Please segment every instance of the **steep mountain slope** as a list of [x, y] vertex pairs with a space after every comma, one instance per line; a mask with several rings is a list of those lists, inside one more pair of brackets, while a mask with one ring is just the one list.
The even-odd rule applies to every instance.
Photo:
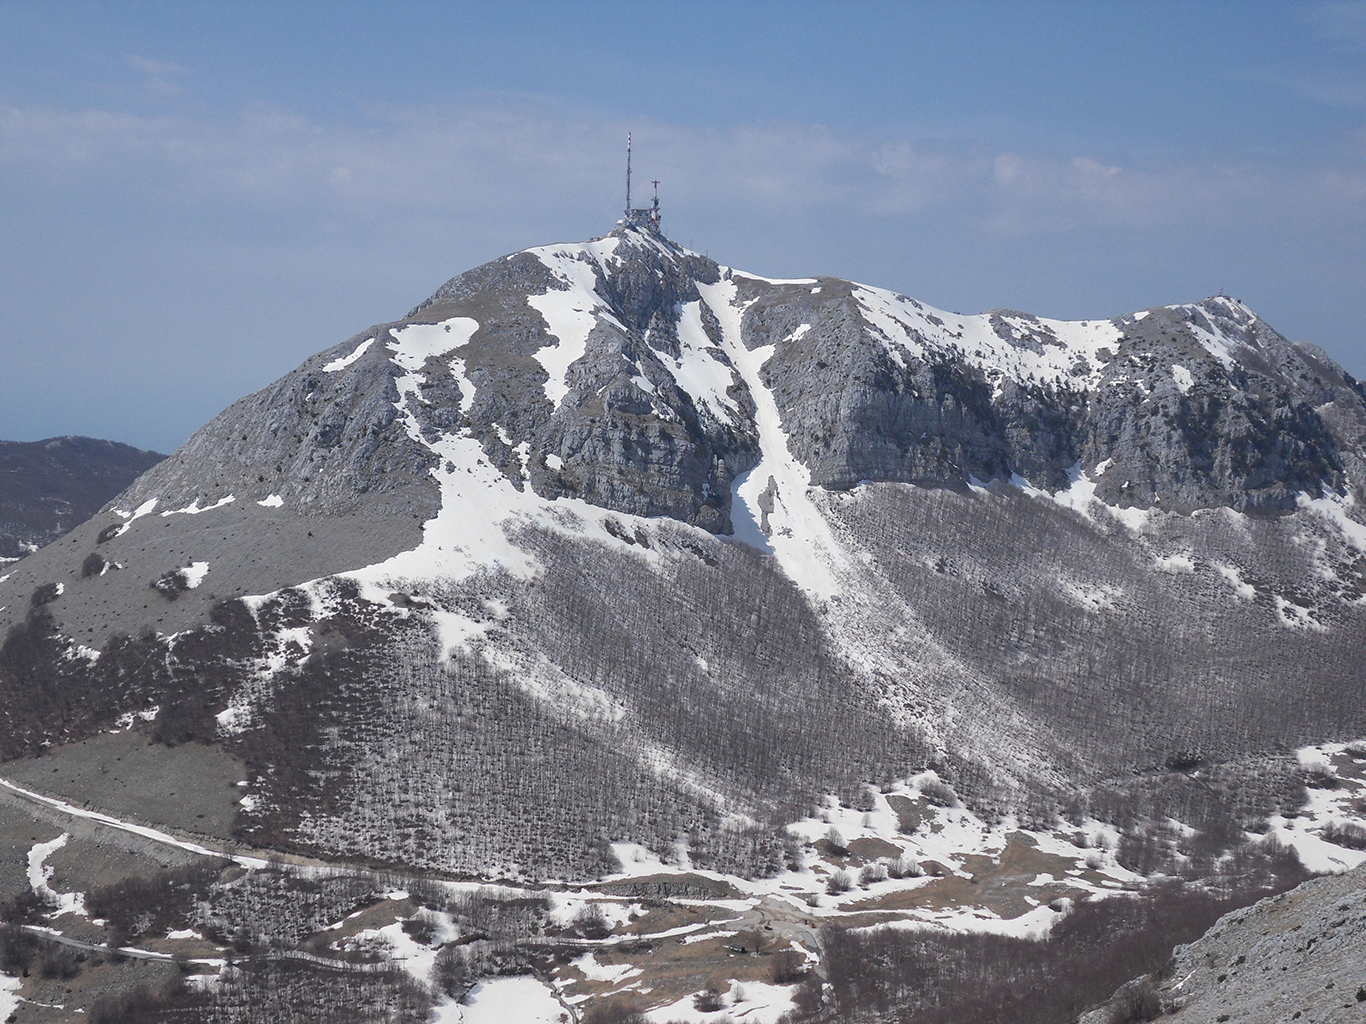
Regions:
[[1237, 301], [1222, 297], [1101, 321], [1068, 324], [1005, 311], [965, 317], [835, 278], [775, 282], [722, 267], [647, 230], [624, 228], [594, 242], [529, 249], [455, 277], [404, 319], [363, 332], [225, 411], [87, 524], [0, 577], [4, 758], [85, 735], [132, 711], [146, 711], [162, 740], [219, 742], [247, 761], [254, 778], [239, 835], [259, 844], [479, 874], [589, 876], [611, 863], [606, 844], [624, 840], [744, 874], [771, 870], [784, 856], [780, 824], [804, 815], [817, 795], [888, 782], [932, 766], [983, 813], [1101, 815], [1130, 831], [1168, 816], [1230, 836], [1292, 802], [1300, 774], [1286, 748], [1366, 732], [1358, 642], [1365, 620], [1366, 391], [1318, 350], [1288, 343]]
[[1080, 1024], [1109, 1024], [1114, 1020], [1153, 1019], [1146, 1015], [1133, 1016], [1130, 1008], [1145, 1005], [1166, 1010], [1160, 1019], [1192, 1024], [1198, 1022], [1300, 1020], [1317, 1024], [1360, 1021], [1366, 1007], [1366, 866], [1344, 874], [1311, 880], [1292, 890], [1223, 916], [1200, 940], [1177, 947], [1172, 963], [1156, 978], [1139, 980], [1121, 989], [1107, 1006], [1083, 1016]]
[[18, 558], [59, 537], [91, 515], [164, 456], [119, 443], [80, 437], [62, 437], [33, 442], [0, 442], [0, 561]]

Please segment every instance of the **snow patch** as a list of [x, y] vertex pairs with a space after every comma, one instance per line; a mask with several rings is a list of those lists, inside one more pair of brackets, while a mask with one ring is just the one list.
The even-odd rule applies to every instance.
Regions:
[[[1356, 809], [1357, 802], [1366, 796], [1366, 785], [1357, 780], [1339, 777], [1339, 785], [1336, 789], [1307, 788], [1308, 803], [1296, 817], [1287, 819], [1279, 814], [1268, 819], [1271, 826], [1270, 833], [1286, 845], [1294, 848], [1304, 866], [1315, 873], [1341, 873], [1366, 862], [1366, 850], [1356, 850], [1329, 842], [1321, 837], [1328, 825], [1365, 825], [1366, 821]], [[1337, 775], [1332, 766], [1332, 758], [1343, 753], [1348, 743], [1327, 743], [1296, 750], [1298, 762], [1305, 767], [1315, 767]]]
[[9, 1020], [17, 1011], [22, 1000], [18, 993], [22, 985], [22, 978], [0, 973], [0, 1020]]
[[452, 373], [459, 382], [461, 395], [460, 406], [462, 415], [468, 415], [472, 409], [476, 398], [476, 387], [468, 378], [463, 358], [456, 356], [452, 356], [449, 361]]
[[463, 1006], [448, 996], [437, 1005], [431, 1024], [558, 1024], [568, 1016], [550, 988], [533, 976], [486, 978], [471, 989]]
[[[1107, 504], [1096, 496], [1096, 486], [1092, 477], [1077, 462], [1068, 470], [1070, 485], [1053, 493], [1037, 488], [1017, 473], [1012, 474], [1010, 482], [1030, 497], [1052, 501], [1061, 507], [1068, 508], [1088, 519], [1092, 519], [1092, 507], [1098, 506], [1134, 533], [1140, 532], [1149, 524], [1150, 511], [1133, 507], [1124, 508]], [[1111, 461], [1107, 459], [1094, 468], [1095, 477], [1111, 468]]]
[[[251, 677], [234, 691], [226, 708], [216, 715], [217, 729], [224, 736], [232, 736], [250, 727], [254, 723], [256, 706], [272, 694], [274, 677], [293, 663], [294, 668], [301, 666], [309, 655], [312, 645], [312, 633], [308, 625], [278, 629], [270, 637], [270, 644], [261, 658], [255, 659], [255, 671]], [[314, 616], [323, 617], [328, 601], [319, 595], [317, 587], [305, 587], [305, 591], [313, 600]], [[248, 603], [255, 615], [266, 599]]]
[[348, 946], [379, 942], [389, 946], [389, 958], [399, 964], [410, 976], [423, 985], [430, 985], [437, 955], [441, 945], [456, 938], [458, 933], [449, 916], [443, 913], [432, 912], [438, 923], [430, 944], [422, 944], [413, 939], [405, 930], [401, 921], [380, 928], [361, 930], [346, 942]]
[[1189, 371], [1184, 366], [1177, 364], [1173, 364], [1171, 368], [1172, 376], [1178, 388], [1182, 394], [1187, 394], [1193, 386], [1193, 378]]
[[123, 730], [131, 728], [136, 720], [149, 722], [154, 720], [160, 712], [160, 705], [154, 705], [144, 710], [124, 713], [115, 720], [116, 730]]
[[709, 411], [715, 418], [729, 424], [735, 423], [732, 413], [738, 412], [738, 406], [727, 390], [735, 383], [731, 368], [712, 354], [717, 348], [705, 330], [701, 315], [702, 301], [684, 304], [677, 329], [680, 353], [679, 359], [673, 359], [663, 352], [656, 353], [679, 387], [691, 397], [695, 407]]
[[140, 505], [131, 513], [117, 509], [112, 510], [118, 515], [126, 520], [130, 523], [152, 512], [158, 503], [158, 499], [153, 498], [145, 501]]
[[[976, 868], [970, 866], [979, 856], [998, 860], [1010, 842], [1024, 842], [1042, 854], [1072, 865], [1064, 879], [1055, 868], [1052, 874], [1068, 886], [1102, 898], [1126, 883], [1142, 881], [1142, 877], [1121, 867], [1108, 852], [1119, 842], [1112, 827], [1088, 819], [1081, 827], [1090, 840], [1088, 848], [1079, 848], [1070, 837], [1051, 832], [1022, 829], [1012, 817], [991, 826], [966, 808], [934, 806], [919, 789], [939, 780], [934, 772], [926, 772], [898, 784], [889, 794], [873, 793], [874, 811], [866, 812], [841, 805], [833, 795], [827, 798], [819, 816], [788, 824], [787, 832], [811, 845], [821, 841], [832, 826], [840, 832], [846, 846], [860, 839], [876, 839], [900, 850], [900, 858], [927, 865], [934, 861], [951, 874], [968, 878]], [[966, 902], [937, 909], [926, 907], [904, 911], [886, 921], [904, 927], [929, 927], [1028, 937], [1043, 937], [1057, 916], [1045, 906], [1019, 917], [1003, 918], [985, 907]], [[860, 883], [849, 893], [835, 896], [821, 895], [819, 905], [804, 906], [803, 913], [826, 918], [843, 913], [844, 906], [934, 884], [929, 873]], [[826, 882], [838, 866], [819, 856], [798, 872], [785, 872], [768, 881], [731, 882], [743, 891], [795, 898], [795, 893], [824, 894]], [[901, 831], [899, 818], [886, 798], [891, 794], [920, 804], [921, 822], [910, 835]]]
[[1315, 632], [1326, 633], [1328, 628], [1313, 617], [1312, 610], [1292, 602], [1280, 595], [1273, 595], [1275, 601], [1278, 618], [1282, 626], [1293, 629], [1307, 629]]
[[71, 835], [65, 832], [50, 842], [36, 844], [29, 850], [27, 858], [28, 866], [27, 875], [32, 891], [47, 903], [56, 907], [51, 916], [59, 916], [69, 913], [85, 916], [84, 893], [56, 893], [48, 884], [55, 869], [45, 864], [47, 858], [66, 845]]
[[450, 655], [458, 651], [470, 651], [473, 646], [473, 641], [484, 636], [489, 629], [497, 624], [493, 622], [478, 622], [461, 614], [433, 608], [432, 617], [436, 625], [443, 659], [448, 660]]
[[[575, 680], [542, 653], [520, 657], [489, 648], [483, 652], [489, 663], [510, 672], [524, 691], [547, 706], [585, 721], [616, 723], [625, 718], [628, 709], [604, 689]], [[644, 756], [651, 748], [642, 740], [641, 752]]]
[[272, 494], [266, 498], [258, 501], [257, 504], [262, 507], [275, 508], [283, 506], [284, 502], [282, 496], [278, 494]]
[[706, 941], [711, 941], [722, 938], [728, 938], [740, 933], [736, 930], [722, 930], [708, 931], [704, 933], [690, 935], [681, 939], [681, 944], [688, 945]]
[[1175, 574], [1191, 574], [1195, 572], [1196, 566], [1191, 556], [1187, 553], [1176, 553], [1169, 555], [1155, 557], [1154, 566], [1160, 571]]
[[813, 285], [817, 283], [817, 278], [787, 279], [775, 279], [763, 277], [758, 275], [730, 268], [726, 272], [729, 276], [749, 279], [772, 285]]
[[1115, 608], [1117, 599], [1123, 595], [1123, 589], [1106, 584], [1092, 586], [1076, 583], [1065, 578], [1060, 580], [1060, 586], [1064, 593], [1077, 605], [1091, 612], [1111, 611]]
[[324, 372], [338, 372], [353, 364], [363, 356], [373, 344], [375, 339], [372, 337], [362, 342], [350, 355], [338, 358], [326, 364], [322, 368]]
[[[1205, 325], [1211, 323], [1205, 311], [1194, 303], [1165, 307], [1181, 315], [1186, 327], [1191, 331], [1197, 341], [1227, 369], [1234, 367], [1236, 350], [1248, 347], [1243, 342], [1212, 331]], [[1223, 304], [1233, 313], [1249, 323], [1256, 315], [1240, 302], [1223, 297]]]
[[[432, 475], [441, 487], [441, 506], [436, 516], [424, 524], [422, 544], [387, 561], [342, 574], [360, 583], [362, 595], [375, 603], [388, 604], [387, 595], [394, 590], [409, 590], [414, 582], [437, 579], [460, 580], [480, 571], [502, 570], [519, 579], [529, 579], [540, 567], [534, 556], [509, 537], [530, 526], [605, 544], [651, 562], [658, 560], [660, 553], [627, 543], [605, 525], [635, 519], [567, 496], [548, 502], [528, 487], [520, 491], [485, 458], [481, 442], [464, 430], [432, 440], [424, 437], [408, 404], [416, 397], [424, 378], [415, 370], [396, 380], [400, 400], [395, 404], [411, 439], [437, 456]], [[404, 368], [421, 366], [432, 345], [405, 349], [394, 356]], [[461, 319], [462, 333], [472, 333], [478, 327], [473, 320]], [[401, 333], [406, 345], [410, 328]]]
[[235, 703], [215, 715], [218, 733], [226, 737], [236, 735], [244, 731], [250, 726], [252, 719], [251, 708], [244, 703], [240, 704]]
[[671, 1004], [645, 1012], [644, 1016], [654, 1024], [672, 1024], [679, 1021], [688, 1024], [705, 1024], [712, 1021], [729, 1019], [747, 1024], [773, 1024], [781, 1017], [794, 1009], [793, 987], [776, 985], [755, 981], [733, 982], [723, 997], [726, 1006], [723, 1014], [707, 1013], [697, 1010], [690, 995]]
[[[788, 577], [814, 597], [825, 599], [842, 591], [838, 573], [848, 560], [826, 521], [810, 497], [810, 471], [790, 453], [774, 395], [764, 384], [759, 370], [776, 349], [772, 344], [749, 351], [742, 342], [740, 327], [745, 305], [738, 303], [736, 285], [725, 278], [716, 284], [697, 284], [700, 292], [722, 328], [722, 348], [745, 382], [756, 405], [756, 419], [762, 456], [756, 467], [736, 477], [733, 486], [732, 520], [735, 538], [774, 555]], [[772, 512], [764, 513], [760, 502], [771, 504]]]
[[209, 563], [205, 561], [195, 561], [189, 566], [181, 569], [180, 573], [188, 589], [196, 589], [202, 582], [209, 569]]
[[541, 296], [528, 296], [528, 304], [541, 314], [556, 342], [537, 351], [534, 356], [549, 376], [543, 388], [553, 407], [558, 408], [569, 389], [567, 379], [569, 367], [585, 354], [588, 337], [600, 321], [606, 321], [625, 333], [625, 329], [597, 293], [595, 267], [606, 270], [604, 261], [615, 248], [618, 240], [611, 238], [595, 243], [539, 247], [525, 251], [537, 257], [566, 288], [549, 290]]
[[852, 293], [873, 333], [878, 336], [895, 362], [904, 366], [904, 354], [922, 360], [928, 351], [950, 353], [983, 370], [989, 378], [1009, 378], [1020, 383], [1048, 383], [1069, 387], [1096, 387], [1108, 362], [1104, 350], [1114, 351], [1123, 331], [1111, 321], [1057, 321], [1010, 313], [962, 315], [936, 309], [888, 290], [855, 284]]
[[[1043, 905], [1017, 917], [1006, 919], [1000, 918], [988, 911], [979, 910], [969, 913], [959, 913], [949, 912], [939, 915], [934, 921], [935, 928], [953, 932], [997, 935], [1025, 939], [1038, 940], [1046, 938], [1052, 926], [1058, 919], [1058, 913], [1049, 906]], [[925, 924], [906, 919], [887, 921], [888, 927], [919, 931], [927, 929]]]
[[1328, 520], [1338, 528], [1348, 542], [1359, 551], [1366, 552], [1366, 525], [1354, 520], [1347, 511], [1355, 507], [1355, 498], [1349, 494], [1345, 496], [1330, 493], [1323, 498], [1311, 498], [1302, 492], [1297, 499], [1298, 507], [1310, 509]]
[[571, 965], [580, 971], [589, 981], [615, 983], [643, 974], [643, 970], [630, 964], [612, 965], [603, 965], [598, 963], [594, 954], [589, 952], [571, 961]]
[[[562, 928], [572, 924], [577, 915], [590, 906], [601, 913], [609, 928], [615, 929], [645, 915], [645, 909], [641, 903], [624, 904], [614, 901], [588, 898], [587, 893], [581, 891], [583, 896], [572, 896], [565, 894], [549, 894], [551, 906], [547, 916], [548, 920]], [[613, 852], [620, 858], [619, 847], [635, 844], [612, 844]]]
[[1236, 567], [1220, 562], [1211, 562], [1211, 566], [1232, 586], [1237, 597], [1246, 601], [1253, 601], [1256, 595], [1256, 591], [1254, 587], [1243, 580], [1240, 572]]
[[478, 322], [468, 317], [458, 317], [435, 324], [413, 324], [391, 331], [391, 341], [386, 344], [392, 362], [411, 374], [420, 371], [429, 358], [451, 352], [464, 346], [478, 328]]
[[189, 506], [179, 509], [170, 510], [159, 513], [163, 518], [178, 514], [195, 515], [214, 510], [232, 503], [236, 500], [234, 496], [230, 494], [211, 505], [200, 508], [197, 497]]

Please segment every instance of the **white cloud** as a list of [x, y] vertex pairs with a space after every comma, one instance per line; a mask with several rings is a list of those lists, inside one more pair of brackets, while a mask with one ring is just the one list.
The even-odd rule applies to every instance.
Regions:
[[[624, 123], [533, 100], [496, 99], [461, 106], [375, 109], [354, 123], [323, 123], [280, 108], [256, 106], [227, 121], [187, 113], [151, 115], [44, 107], [0, 107], [0, 166], [36, 187], [116, 188], [158, 200], [272, 207], [359, 220], [422, 212], [483, 218], [603, 202], [618, 189]], [[719, 130], [656, 122], [634, 125], [642, 173], [662, 178], [665, 202], [720, 211], [756, 208], [768, 214], [805, 215], [817, 210], [843, 210], [858, 216], [902, 217], [933, 209], [953, 211], [985, 230], [1024, 234], [1088, 227], [1139, 229], [1193, 219], [1217, 224], [1293, 208], [1298, 216], [1361, 218], [1366, 169], [1358, 158], [1301, 170], [1213, 161], [1166, 163], [1095, 153], [1025, 153], [929, 143], [913, 139], [880, 141], [806, 124], [762, 124]]]
[[169, 75], [182, 76], [190, 74], [188, 69], [176, 63], [155, 60], [136, 55], [129, 55], [129, 62], [134, 68], [151, 76], [164, 77]]
[[176, 63], [151, 59], [136, 55], [129, 55], [129, 63], [133, 68], [143, 73], [146, 77], [142, 85], [142, 90], [146, 97], [155, 102], [188, 97], [189, 93], [180, 83], [172, 80], [190, 75], [189, 69]]
[[0, 312], [7, 337], [25, 338], [59, 308], [102, 326], [59, 379], [38, 349], [10, 354], [11, 380], [48, 380], [46, 392], [28, 383], [0, 399], [0, 436], [46, 436], [78, 430], [169, 450], [210, 413], [363, 325], [399, 316], [450, 275], [520, 247], [599, 234], [620, 214], [625, 131], [634, 129], [639, 178], [660, 178], [666, 230], [734, 265], [784, 278], [827, 272], [904, 290], [937, 305], [974, 311], [1006, 304], [1048, 316], [1098, 316], [1198, 297], [1226, 284], [1288, 332], [1326, 345], [1356, 346], [1358, 245], [1366, 217], [1366, 135], [1297, 155], [1293, 166], [1216, 157], [1160, 160], [1147, 153], [996, 145], [985, 129], [977, 141], [944, 141], [905, 134], [876, 138], [813, 124], [758, 123], [723, 129], [591, 115], [540, 99], [503, 96], [445, 106], [368, 108], [346, 119], [323, 120], [264, 105], [214, 117], [199, 103], [149, 106], [153, 113], [0, 104], [0, 188], [9, 199], [10, 300]]
[[1345, 48], [1366, 50], [1366, 1], [1338, 2], [1319, 3], [1312, 6], [1308, 12], [1311, 20], [1322, 33]]

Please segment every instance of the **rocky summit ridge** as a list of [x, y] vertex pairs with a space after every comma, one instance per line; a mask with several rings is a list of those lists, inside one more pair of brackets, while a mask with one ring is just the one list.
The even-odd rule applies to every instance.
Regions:
[[[1119, 507], [1287, 512], [1302, 495], [1359, 493], [1366, 479], [1366, 389], [1313, 346], [1289, 343], [1242, 303], [1224, 296], [1102, 320], [1065, 323], [1007, 310], [965, 317], [890, 292], [833, 278], [775, 281], [727, 268], [634, 226], [590, 242], [527, 249], [455, 277], [400, 321], [378, 326], [312, 359], [271, 387], [232, 406], [127, 494], [127, 506], [152, 498], [174, 506], [275, 495], [318, 512], [342, 511], [397, 491], [425, 519], [436, 506], [431, 441], [455, 432], [477, 441], [484, 458], [513, 484], [549, 499], [567, 496], [635, 516], [666, 516], [720, 534], [732, 533], [734, 500], [743, 519], [758, 523], [784, 490], [774, 460], [793, 462], [803, 484], [842, 490], [870, 480], [953, 486], [1017, 477], [1053, 492], [1087, 476], [1100, 500]], [[775, 414], [782, 437], [763, 437], [764, 419]]]

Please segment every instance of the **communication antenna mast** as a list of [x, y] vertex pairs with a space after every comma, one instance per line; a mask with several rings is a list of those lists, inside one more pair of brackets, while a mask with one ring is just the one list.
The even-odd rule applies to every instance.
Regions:
[[651, 206], [643, 208], [633, 208], [631, 204], [632, 150], [632, 133], [628, 132], [625, 215], [622, 224], [628, 227], [644, 228], [655, 232], [659, 231], [661, 217], [658, 193], [659, 180], [653, 180], [654, 196]]

